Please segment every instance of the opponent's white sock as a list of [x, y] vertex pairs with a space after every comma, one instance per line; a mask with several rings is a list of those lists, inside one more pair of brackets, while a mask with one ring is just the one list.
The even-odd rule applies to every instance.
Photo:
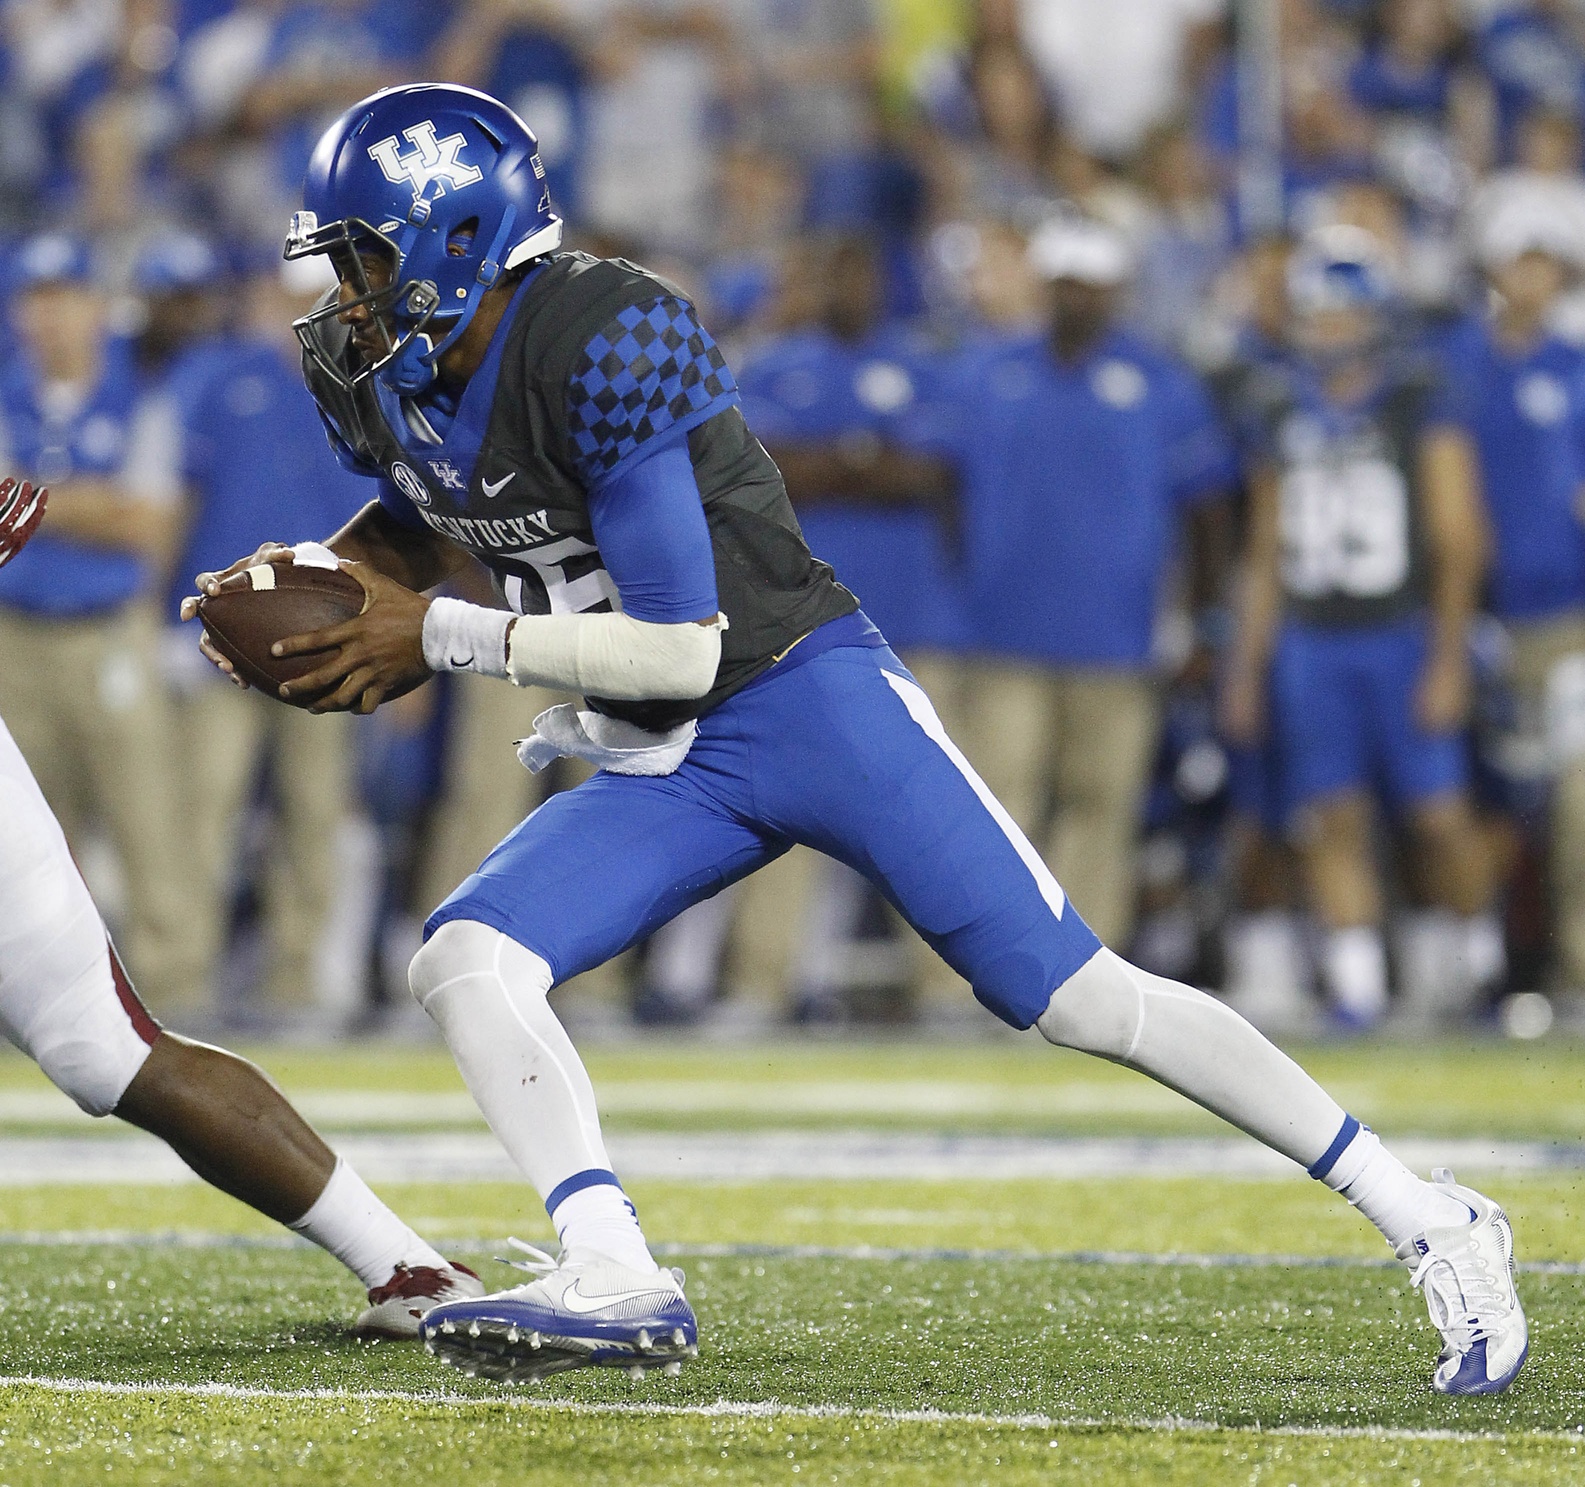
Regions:
[[1472, 1215], [1468, 1206], [1432, 1183], [1426, 1182], [1385, 1149], [1374, 1132], [1356, 1123], [1338, 1134], [1344, 1146], [1327, 1171], [1311, 1173], [1344, 1197], [1377, 1227], [1395, 1250], [1427, 1228], [1448, 1227], [1469, 1222]]
[[1376, 1020], [1386, 1010], [1388, 981], [1385, 948], [1380, 930], [1372, 926], [1353, 926], [1326, 932], [1322, 957], [1326, 984], [1337, 1009], [1346, 1015], [1365, 1022]]
[[287, 1226], [322, 1247], [348, 1266], [368, 1289], [388, 1283], [398, 1265], [443, 1268], [448, 1262], [382, 1202], [345, 1160], [340, 1158], [320, 1195], [305, 1215]]
[[495, 929], [471, 920], [444, 923], [415, 957], [409, 973], [413, 994], [440, 1028], [476, 1103], [516, 1164], [543, 1197], [566, 1248], [591, 1248], [640, 1269], [654, 1269], [635, 1212], [618, 1185], [602, 1140], [594, 1091], [578, 1054], [546, 1000], [554, 978], [547, 961]]

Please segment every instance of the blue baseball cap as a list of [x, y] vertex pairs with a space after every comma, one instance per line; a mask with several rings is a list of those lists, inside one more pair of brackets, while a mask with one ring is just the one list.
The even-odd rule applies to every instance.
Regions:
[[13, 290], [20, 292], [50, 284], [64, 283], [87, 284], [93, 280], [91, 256], [87, 244], [80, 238], [64, 232], [49, 232], [36, 235], [24, 241], [16, 251], [11, 262], [11, 277]]
[[149, 239], [138, 251], [132, 266], [132, 284], [142, 294], [155, 294], [199, 288], [212, 284], [222, 276], [223, 267], [220, 255], [209, 241], [197, 233], [181, 228], [164, 231]]

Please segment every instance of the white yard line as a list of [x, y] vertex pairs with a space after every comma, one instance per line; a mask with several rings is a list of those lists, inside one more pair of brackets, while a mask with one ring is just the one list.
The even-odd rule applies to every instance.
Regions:
[[[1074, 1179], [1128, 1176], [1214, 1176], [1255, 1179], [1298, 1175], [1295, 1164], [1248, 1138], [1054, 1138], [1003, 1136], [942, 1136], [907, 1132], [750, 1130], [739, 1132], [615, 1132], [607, 1143], [623, 1178], [688, 1182]], [[0, 1186], [167, 1184], [198, 1180], [167, 1147], [145, 1135], [110, 1125], [103, 1136], [0, 1137]], [[333, 1140], [338, 1150], [371, 1181], [436, 1183], [521, 1180], [505, 1152], [489, 1132], [348, 1133]], [[1585, 1146], [1466, 1138], [1444, 1140], [1412, 1138], [1394, 1143], [1394, 1150], [1413, 1167], [1449, 1166], [1482, 1171], [1576, 1171], [1585, 1166]]]
[[1037, 1413], [1015, 1414], [867, 1408], [835, 1405], [797, 1406], [774, 1401], [728, 1401], [696, 1405], [625, 1402], [603, 1404], [530, 1398], [516, 1393], [487, 1398], [443, 1392], [357, 1391], [322, 1389], [288, 1390], [220, 1384], [129, 1383], [27, 1376], [0, 1376], [0, 1388], [32, 1388], [68, 1395], [143, 1396], [282, 1402], [392, 1403], [456, 1406], [481, 1405], [487, 1408], [566, 1413], [572, 1415], [795, 1420], [870, 1420], [890, 1423], [963, 1424], [1033, 1430], [1088, 1429], [1102, 1428], [1162, 1432], [1221, 1432], [1255, 1435], [1396, 1441], [1437, 1441], [1461, 1443], [1549, 1440], [1575, 1443], [1585, 1438], [1585, 1426], [1578, 1431], [1538, 1430], [1483, 1432], [1367, 1426], [1228, 1425], [1213, 1421], [1175, 1417], [1135, 1418], [1063, 1417]]

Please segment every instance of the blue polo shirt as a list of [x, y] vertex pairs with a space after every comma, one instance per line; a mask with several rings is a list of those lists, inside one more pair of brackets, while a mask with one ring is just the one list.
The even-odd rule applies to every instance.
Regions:
[[[106, 341], [99, 379], [75, 408], [54, 409], [31, 359], [21, 351], [6, 359], [0, 371], [0, 445], [7, 454], [7, 469], [19, 477], [46, 484], [63, 484], [75, 477], [121, 477], [129, 452], [140, 391], [129, 342], [119, 337]], [[43, 529], [11, 563], [0, 569], [0, 604], [34, 616], [65, 619], [83, 618], [118, 608], [143, 593], [152, 577], [149, 560], [134, 551], [90, 544], [52, 530], [47, 518]]]
[[171, 376], [170, 395], [178, 411], [182, 439], [181, 468], [192, 510], [184, 547], [174, 569], [171, 616], [197, 572], [219, 570], [267, 541], [324, 540], [346, 523], [372, 497], [369, 483], [343, 470], [327, 444], [315, 403], [304, 386], [296, 358], [269, 341], [247, 338], [214, 345], [188, 359]]
[[[737, 373], [744, 417], [761, 443], [830, 443], [877, 438], [918, 450], [936, 447], [946, 358], [921, 333], [894, 322], [851, 344], [818, 327], [794, 332], [761, 346]], [[860, 501], [843, 502], [835, 491], [829, 503], [799, 509], [798, 518], [811, 552], [831, 566], [895, 648], [960, 648], [968, 638], [959, 577], [949, 559], [938, 519], [924, 508], [883, 509]]]
[[1485, 504], [1495, 539], [1490, 585], [1490, 607], [1501, 617], [1525, 621], [1585, 606], [1585, 533], [1577, 509], [1585, 483], [1585, 353], [1550, 336], [1526, 353], [1514, 356], [1499, 345], [1484, 317], [1470, 317], [1451, 334], [1443, 348], [1444, 416], [1466, 428], [1478, 447]]
[[1153, 632], [1181, 515], [1186, 508], [1231, 487], [1234, 471], [1230, 444], [1199, 382], [1182, 364], [1128, 332], [1113, 329], [1075, 365], [1058, 363], [1043, 333], [1000, 340], [965, 354], [945, 404], [957, 410], [950, 432], [965, 480], [970, 620], [976, 649], [1053, 665], [1141, 670], [1150, 663]]

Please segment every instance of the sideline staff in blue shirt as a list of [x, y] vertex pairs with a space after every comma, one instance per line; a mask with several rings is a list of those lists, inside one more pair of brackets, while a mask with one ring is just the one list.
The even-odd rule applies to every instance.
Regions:
[[1117, 325], [1120, 298], [1133, 266], [1122, 236], [1095, 221], [1064, 217], [1047, 224], [1031, 241], [1031, 261], [1048, 286], [1048, 323], [1040, 333], [995, 341], [966, 353], [943, 404], [957, 410], [957, 426], [948, 432], [962, 475], [971, 646], [986, 658], [976, 673], [970, 757], [1029, 835], [1046, 843], [1047, 859], [1087, 919], [1109, 943], [1126, 943], [1134, 909], [1133, 839], [1158, 730], [1151, 640], [1186, 517], [1198, 532], [1218, 531], [1233, 473], [1231, 452], [1206, 394], [1187, 368]]
[[1493, 312], [1471, 316], [1449, 339], [1444, 353], [1448, 418], [1466, 429], [1478, 451], [1483, 501], [1493, 542], [1487, 606], [1505, 624], [1512, 641], [1513, 679], [1530, 728], [1546, 737], [1555, 774], [1551, 819], [1551, 902], [1555, 905], [1559, 979], [1567, 988], [1585, 987], [1585, 523], [1585, 354], [1550, 332], [1549, 319], [1557, 298], [1580, 272], [1580, 247], [1545, 195], [1511, 193], [1478, 226], [1476, 248], [1492, 295]]
[[188, 869], [179, 841], [168, 705], [158, 674], [158, 633], [152, 600], [169, 544], [180, 493], [155, 408], [143, 397], [128, 341], [108, 330], [106, 300], [93, 281], [87, 246], [64, 234], [45, 234], [24, 242], [14, 261], [11, 310], [18, 342], [0, 377], [0, 464], [51, 489], [49, 525], [0, 575], [0, 690], [8, 725], [73, 845], [95, 824], [107, 833], [120, 859], [127, 888], [127, 916], [117, 933], [132, 972], [153, 1010], [167, 1012], [196, 1004], [204, 994], [187, 908]]

